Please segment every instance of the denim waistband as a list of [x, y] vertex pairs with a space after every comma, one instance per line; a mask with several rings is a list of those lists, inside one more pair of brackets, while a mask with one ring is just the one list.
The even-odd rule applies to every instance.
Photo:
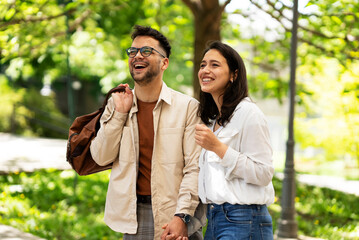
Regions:
[[218, 208], [222, 208], [226, 209], [227, 208], [234, 207], [244, 209], [255, 209], [259, 210], [263, 208], [267, 208], [268, 207], [264, 204], [253, 204], [249, 205], [235, 204], [226, 203], [220, 204], [209, 203], [208, 206], [211, 209]]

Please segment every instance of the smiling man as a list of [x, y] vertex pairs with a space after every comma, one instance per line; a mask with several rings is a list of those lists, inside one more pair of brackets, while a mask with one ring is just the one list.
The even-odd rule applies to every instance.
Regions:
[[200, 150], [199, 146], [195, 144], [195, 125], [201, 121], [197, 114], [198, 103], [195, 99], [168, 88], [163, 80], [163, 73], [168, 68], [171, 47], [166, 37], [152, 27], [135, 26], [132, 36], [132, 46], [126, 50], [128, 56], [129, 69], [135, 84], [134, 91], [130, 90], [127, 84], [120, 84], [126, 87], [126, 92], [113, 93], [101, 118], [101, 126], [91, 145], [91, 155], [99, 165], [105, 165], [113, 163], [106, 200], [105, 213], [105, 222], [112, 230], [124, 233], [124, 240], [133, 239], [202, 239], [200, 228], [206, 223], [204, 212], [201, 212], [202, 206], [198, 208], [195, 219], [195, 211], [199, 203], [198, 192], [198, 161]]

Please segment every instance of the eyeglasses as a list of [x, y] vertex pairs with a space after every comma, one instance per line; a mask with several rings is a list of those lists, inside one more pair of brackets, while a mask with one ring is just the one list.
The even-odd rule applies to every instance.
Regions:
[[134, 58], [137, 54], [139, 50], [141, 54], [143, 57], [149, 57], [152, 53], [152, 51], [154, 51], [158, 53], [164, 58], [166, 58], [165, 56], [155, 49], [151, 47], [147, 46], [143, 46], [145, 47], [139, 48], [131, 47], [127, 49], [126, 48], [126, 52], [129, 58]]

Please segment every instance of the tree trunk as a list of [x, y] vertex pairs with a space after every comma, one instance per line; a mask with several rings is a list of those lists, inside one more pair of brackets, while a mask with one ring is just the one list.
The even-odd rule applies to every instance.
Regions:
[[193, 81], [194, 97], [198, 99], [200, 87], [197, 75], [203, 55], [203, 52], [206, 48], [208, 43], [212, 41], [221, 39], [220, 34], [220, 29], [222, 14], [225, 7], [231, 0], [228, 0], [222, 5], [219, 4], [219, 0], [182, 0], [191, 10], [194, 16], [195, 35], [194, 46], [194, 57], [193, 61], [194, 65], [193, 72]]

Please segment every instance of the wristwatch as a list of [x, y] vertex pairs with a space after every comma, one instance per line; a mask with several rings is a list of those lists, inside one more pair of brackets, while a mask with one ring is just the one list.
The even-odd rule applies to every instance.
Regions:
[[182, 213], [178, 213], [178, 214], [173, 215], [176, 216], [182, 219], [182, 221], [186, 224], [190, 222], [190, 215]]

